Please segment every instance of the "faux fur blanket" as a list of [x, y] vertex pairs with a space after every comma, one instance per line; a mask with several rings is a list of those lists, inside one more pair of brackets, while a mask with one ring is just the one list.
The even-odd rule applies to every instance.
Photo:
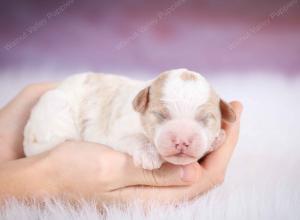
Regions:
[[[240, 140], [230, 164], [224, 184], [192, 202], [184, 203], [179, 206], [160, 206], [154, 203], [150, 205], [148, 214], [146, 214], [138, 203], [132, 203], [127, 209], [122, 209], [116, 206], [109, 206], [104, 213], [99, 213], [93, 204], [84, 203], [80, 209], [75, 209], [59, 201], [48, 201], [42, 209], [35, 206], [27, 206], [12, 199], [8, 201], [6, 205], [0, 209], [0, 220], [63, 219], [125, 219], [153, 219], [157, 220], [164, 219], [202, 219], [209, 220], [220, 219], [224, 220], [229, 219], [249, 219], [253, 220], [264, 219], [300, 219], [300, 213], [300, 122], [299, 118], [300, 108], [300, 77], [288, 78], [278, 75], [253, 73], [246, 76], [224, 74], [217, 77], [208, 77], [219, 93], [224, 95], [225, 100], [236, 99], [243, 101], [244, 107], [244, 112], [242, 116], [242, 126]], [[3, 74], [0, 78], [0, 105], [4, 104], [12, 96], [25, 84], [34, 78], [27, 75], [15, 77]], [[53, 75], [44, 75], [39, 77], [35, 75], [34, 79], [38, 81], [46, 78], [53, 79]]]

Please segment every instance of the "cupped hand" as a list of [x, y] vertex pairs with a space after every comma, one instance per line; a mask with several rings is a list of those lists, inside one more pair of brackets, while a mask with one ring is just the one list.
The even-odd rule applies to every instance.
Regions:
[[160, 169], [152, 170], [146, 170], [140, 167], [135, 166], [132, 159], [129, 155], [116, 151], [106, 146], [87, 142], [66, 142], [53, 149], [40, 155], [50, 165], [47, 170], [48, 180], [47, 185], [55, 186], [54, 195], [64, 195], [65, 198], [78, 199], [82, 198], [96, 200], [103, 202], [120, 201], [127, 201], [132, 199], [131, 197], [121, 198], [119, 194], [127, 187], [131, 187], [142, 188], [139, 186], [160, 187], [165, 187], [189, 185], [193, 183], [197, 178], [197, 173], [194, 165], [182, 166], [177, 166], [169, 164], [164, 164]]
[[[232, 124], [222, 124], [227, 134], [227, 139], [223, 145], [217, 150], [207, 155], [201, 163], [196, 163], [185, 166], [177, 166], [169, 164], [164, 164], [160, 169], [156, 170], [150, 171], [134, 166], [131, 158], [126, 154], [115, 151], [108, 147], [102, 145], [84, 142], [66, 142], [49, 151], [31, 158], [31, 160], [35, 158], [43, 164], [43, 171], [48, 175], [44, 175], [41, 184], [44, 184], [44, 192], [58, 196], [63, 195], [71, 199], [77, 198], [94, 199], [102, 202], [106, 201], [110, 202], [115, 201], [130, 201], [137, 198], [145, 201], [154, 200], [159, 200], [163, 202], [180, 201], [184, 199], [189, 199], [207, 191], [223, 181], [228, 163], [238, 139], [239, 127], [239, 117], [242, 110], [242, 105], [238, 102], [231, 103], [238, 116], [238, 120]], [[0, 162], [17, 159], [24, 156], [22, 148], [23, 134], [23, 130], [32, 108], [42, 94], [50, 89], [55, 88], [56, 84], [37, 84], [26, 88], [19, 95], [0, 111]], [[51, 190], [46, 190], [51, 185]]]

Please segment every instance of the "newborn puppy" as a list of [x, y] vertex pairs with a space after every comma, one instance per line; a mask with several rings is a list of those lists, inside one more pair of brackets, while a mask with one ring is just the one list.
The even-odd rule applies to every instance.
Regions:
[[202, 75], [185, 69], [177, 69], [164, 72], [153, 80], [146, 82], [136, 81], [119, 76], [104, 74], [94, 74], [90, 73], [72, 76], [64, 81], [55, 89], [42, 96], [37, 104], [33, 109], [24, 133], [24, 151], [27, 156], [37, 154], [50, 149], [67, 140], [73, 140], [93, 142], [106, 145], [116, 150], [127, 153], [132, 156], [135, 164], [141, 166], [145, 169], [157, 169], [165, 161], [179, 165], [189, 164], [198, 160], [208, 152], [213, 150], [223, 142], [225, 134], [221, 127], [221, 119], [231, 122], [235, 121], [235, 114], [231, 107], [218, 96]]

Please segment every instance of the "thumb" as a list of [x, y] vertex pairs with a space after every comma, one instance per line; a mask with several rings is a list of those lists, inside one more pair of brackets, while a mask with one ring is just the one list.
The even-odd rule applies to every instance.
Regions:
[[171, 164], [167, 163], [163, 164], [161, 168], [153, 170], [146, 170], [139, 167], [133, 166], [129, 175], [126, 177], [131, 179], [127, 181], [128, 185], [136, 185], [159, 186], [172, 186], [185, 185], [189, 185], [195, 182], [198, 178], [200, 172], [200, 168], [199, 164], [195, 162], [195, 163], [183, 166], [178, 166]]

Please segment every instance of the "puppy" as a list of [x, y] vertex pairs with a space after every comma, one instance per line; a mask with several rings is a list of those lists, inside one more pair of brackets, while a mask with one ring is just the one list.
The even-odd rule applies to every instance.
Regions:
[[161, 73], [153, 80], [145, 82], [132, 80], [124, 77], [106, 74], [96, 74], [90, 73], [72, 76], [64, 81], [55, 89], [42, 96], [37, 104], [33, 109], [31, 115], [24, 132], [24, 151], [27, 156], [34, 155], [50, 149], [68, 140], [87, 141], [106, 145], [116, 150], [124, 152], [132, 156], [136, 165], [141, 166], [145, 169], [155, 169], [160, 167], [163, 162], [168, 162], [179, 165], [185, 165], [196, 161], [209, 152], [213, 150], [224, 141], [225, 134], [221, 127], [221, 119], [230, 122], [235, 121], [236, 116], [231, 107], [219, 97], [204, 77], [197, 73], [186, 69], [176, 69]]

